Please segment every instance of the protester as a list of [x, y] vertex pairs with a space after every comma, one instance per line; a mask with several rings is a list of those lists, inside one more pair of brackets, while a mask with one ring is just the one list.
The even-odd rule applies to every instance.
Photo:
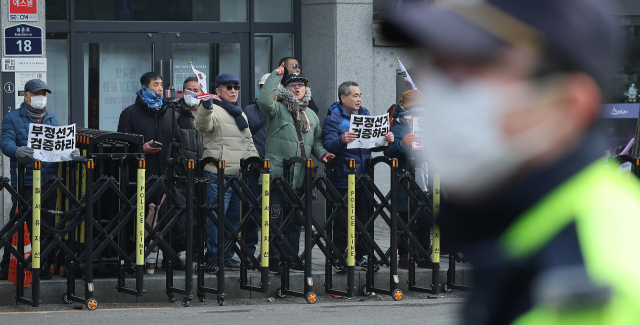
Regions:
[[[415, 114], [412, 109], [421, 107], [424, 103], [424, 99], [420, 90], [415, 89], [406, 92], [402, 94], [402, 102], [396, 105], [392, 119], [392, 126], [391, 131], [395, 137], [395, 141], [385, 151], [385, 156], [398, 159], [400, 173], [406, 169], [407, 159], [411, 158], [413, 153], [412, 145], [416, 140], [416, 136], [411, 129], [411, 116]], [[423, 248], [428, 249], [430, 245], [430, 225], [431, 221], [426, 218], [420, 217], [416, 221], [416, 236]], [[404, 190], [400, 188], [397, 195], [398, 204], [397, 209], [399, 216], [405, 223], [409, 221], [409, 206], [408, 195]], [[409, 269], [409, 253], [404, 245], [398, 244], [398, 254], [399, 258], [398, 267], [402, 269]], [[427, 264], [423, 264], [420, 266], [427, 266]]]
[[404, 2], [388, 16], [384, 32], [396, 41], [404, 41], [421, 46], [413, 73], [417, 84], [425, 93], [424, 113], [426, 154], [440, 174], [446, 200], [437, 219], [443, 231], [461, 248], [474, 267], [474, 288], [464, 309], [463, 321], [467, 324], [632, 324], [640, 320], [640, 262], [635, 257], [640, 246], [640, 185], [636, 178], [624, 179], [615, 173], [608, 173], [602, 157], [606, 143], [596, 125], [602, 102], [619, 50], [625, 47], [620, 43], [619, 20], [609, 11], [612, 1], [586, 0], [487, 0], [434, 9], [428, 2]]
[[[285, 57], [280, 60], [278, 64], [279, 66], [284, 65], [284, 77], [290, 74], [294, 74], [301, 75], [301, 66], [295, 58], [291, 57]], [[318, 115], [319, 110], [313, 99], [314, 98], [310, 98], [308, 107], [312, 110]]]
[[[267, 133], [268, 140], [266, 147], [265, 158], [271, 160], [271, 173], [283, 175], [283, 159], [298, 156], [305, 156], [310, 159], [312, 155], [324, 162], [336, 156], [330, 153], [322, 146], [320, 125], [316, 113], [307, 109], [311, 96], [311, 89], [307, 87], [308, 79], [299, 75], [289, 74], [283, 78], [284, 64], [281, 64], [279, 68], [273, 71], [267, 79], [257, 100], [257, 104], [269, 121]], [[272, 191], [270, 198], [272, 218], [278, 225], [282, 225], [282, 199], [277, 191]], [[299, 249], [299, 239], [302, 223], [295, 217], [289, 227], [289, 242], [297, 253]], [[292, 170], [292, 188], [300, 194], [304, 180], [304, 174], [301, 166], [297, 163]], [[273, 245], [270, 249], [270, 259], [269, 266], [270, 270], [276, 273], [283, 272], [280, 263], [280, 251]], [[278, 87], [282, 79], [284, 87]]]
[[[372, 149], [347, 149], [347, 144], [356, 140], [355, 132], [349, 132], [351, 114], [367, 116], [372, 115], [365, 107], [361, 106], [362, 94], [356, 82], [348, 81], [342, 83], [338, 89], [339, 102], [334, 103], [329, 109], [322, 128], [322, 136], [324, 147], [334, 155], [356, 160], [356, 175], [366, 174], [366, 160], [371, 158], [371, 151], [382, 151], [386, 147], [379, 147]], [[347, 246], [347, 227], [346, 220], [335, 220], [333, 226], [333, 242], [340, 251], [345, 251]], [[347, 166], [336, 167], [335, 172], [330, 175], [330, 180], [342, 198], [347, 195]], [[369, 210], [368, 199], [364, 192], [356, 189], [355, 200], [356, 204], [355, 215], [363, 224], [367, 223]], [[368, 267], [368, 259], [360, 241], [355, 248], [356, 267]], [[388, 132], [384, 139], [389, 143], [394, 143], [394, 133]], [[339, 265], [336, 269], [340, 272], [346, 271], [345, 265]], [[379, 270], [379, 266], [375, 265], [375, 270]]]
[[[197, 111], [195, 119], [195, 126], [203, 135], [205, 150], [204, 156], [224, 160], [226, 164], [225, 169], [225, 175], [240, 175], [240, 159], [258, 155], [253, 142], [247, 119], [241, 108], [236, 105], [239, 97], [240, 83], [237, 77], [232, 74], [225, 73], [217, 76], [215, 80], [215, 90], [217, 95], [203, 102]], [[230, 187], [225, 194], [225, 215], [230, 224], [236, 229], [240, 222], [240, 200], [238, 194]], [[222, 243], [218, 242], [218, 229], [211, 219], [207, 219], [206, 230], [211, 248], [204, 257], [210, 259]], [[240, 263], [233, 259], [234, 251], [230, 250], [224, 257], [224, 264], [226, 269], [239, 269]], [[207, 203], [211, 205], [218, 194], [218, 184], [207, 183]], [[205, 178], [217, 179], [217, 166], [209, 163], [205, 168]]]
[[[33, 156], [34, 150], [28, 143], [29, 128], [31, 123], [55, 126], [60, 126], [55, 115], [47, 110], [47, 93], [52, 93], [44, 81], [37, 79], [31, 79], [24, 86], [24, 100], [18, 109], [11, 111], [5, 115], [2, 121], [2, 129], [0, 139], [0, 146], [3, 154], [9, 157], [10, 161], [11, 186], [18, 192], [18, 177], [17, 173], [18, 163], [20, 159]], [[25, 186], [22, 198], [29, 202], [33, 193], [33, 167], [31, 163], [25, 166]], [[41, 166], [41, 184], [45, 183], [50, 177], [57, 176], [58, 168], [58, 163], [43, 162]], [[6, 280], [9, 272], [11, 254], [5, 248], [0, 267], [0, 280]], [[41, 202], [43, 209], [55, 210], [56, 196], [50, 196]], [[55, 219], [52, 214], [44, 212], [40, 214], [42, 222], [49, 226], [55, 226]], [[12, 196], [12, 206], [10, 210], [10, 219], [14, 218], [18, 207], [17, 200]], [[40, 279], [50, 279], [53, 275], [47, 267], [40, 271]], [[26, 221], [30, 234], [32, 225], [30, 214]], [[80, 155], [79, 151], [76, 147], [70, 156], [75, 157]], [[43, 257], [42, 265], [46, 264], [48, 257]]]
[[180, 133], [182, 144], [181, 148], [185, 158], [197, 161], [202, 160], [204, 149], [202, 133], [196, 129], [194, 123], [195, 115], [200, 104], [200, 100], [195, 96], [203, 94], [201, 86], [196, 77], [193, 76], [186, 78], [183, 84], [183, 98], [179, 101], [179, 105], [174, 113]]
[[[268, 122], [267, 118], [259, 108], [255, 99], [251, 104], [245, 107], [243, 111], [247, 117], [249, 126], [255, 146], [260, 158], [264, 159], [265, 153]], [[259, 240], [258, 233], [259, 224], [253, 219], [248, 221], [246, 228], [246, 244], [251, 251], [255, 252], [257, 244]], [[248, 186], [256, 198], [261, 198], [262, 185], [260, 181], [261, 170], [257, 169], [253, 169], [248, 172]], [[270, 74], [266, 74], [262, 76], [257, 85], [259, 94], [266, 80]]]

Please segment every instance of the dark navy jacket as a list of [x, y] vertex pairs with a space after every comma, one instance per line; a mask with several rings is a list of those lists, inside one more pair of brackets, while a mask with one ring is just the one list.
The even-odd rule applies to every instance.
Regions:
[[[2, 121], [2, 129], [0, 137], [0, 146], [3, 154], [10, 158], [11, 178], [11, 183], [12, 187], [17, 188], [17, 165], [16, 150], [20, 147], [27, 146], [29, 123], [35, 123], [22, 104], [19, 109], [14, 110], [5, 115]], [[51, 163], [42, 162], [42, 184], [51, 177], [57, 175], [58, 167], [58, 163]], [[47, 111], [43, 119], [42, 124], [54, 126], [59, 126], [59, 123], [55, 115]], [[25, 186], [32, 186], [32, 167], [30, 164], [26, 166]]]
[[268, 121], [265, 115], [254, 101], [252, 104], [247, 106], [243, 110], [248, 120], [249, 127], [251, 132], [254, 144], [259, 154], [261, 159], [264, 159], [265, 155]]
[[[347, 149], [347, 145], [341, 141], [341, 135], [349, 131], [350, 123], [350, 114], [340, 104], [336, 102], [329, 109], [322, 128], [322, 139], [325, 149], [337, 156], [341, 156], [347, 158], [354, 159], [356, 163], [356, 175], [358, 175], [366, 173], [366, 160], [371, 157], [371, 151], [382, 151], [386, 147], [380, 147], [373, 149]], [[347, 188], [347, 169], [346, 166], [342, 168], [337, 168], [335, 172], [331, 175], [330, 180], [336, 188]], [[365, 107], [361, 106], [357, 115], [363, 115], [370, 116], [371, 114]]]
[[[407, 155], [412, 151], [411, 146], [404, 147], [401, 144], [404, 136], [411, 133], [410, 121], [400, 117], [401, 113], [404, 116], [410, 114], [399, 104], [397, 104], [393, 119], [393, 124], [391, 131], [394, 135], [394, 143], [385, 149], [385, 156], [397, 159], [399, 164], [399, 173], [403, 173], [406, 168]], [[408, 197], [405, 191], [400, 188], [397, 195], [398, 203], [398, 212], [403, 213], [408, 211]]]

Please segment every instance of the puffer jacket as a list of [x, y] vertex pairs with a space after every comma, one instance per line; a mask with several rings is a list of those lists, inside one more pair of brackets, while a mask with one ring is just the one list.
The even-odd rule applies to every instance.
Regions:
[[[274, 98], [282, 77], [277, 75], [274, 70], [265, 82], [257, 100], [258, 106], [269, 120], [265, 158], [271, 160], [271, 173], [275, 175], [278, 174], [283, 175], [283, 160], [286, 158], [301, 156], [301, 151], [298, 145], [298, 138], [294, 124], [294, 120], [286, 105], [282, 102], [283, 98], [279, 98], [274, 102]], [[310, 132], [302, 132], [302, 136], [306, 154], [309, 159], [311, 154], [320, 160], [322, 156], [328, 152], [322, 145], [320, 124], [317, 115], [311, 109], [306, 109], [303, 113], [307, 116], [310, 126]], [[295, 164], [292, 173], [293, 181], [291, 185], [294, 190], [302, 188], [304, 180], [304, 175], [301, 164]], [[310, 94], [310, 88], [306, 89]]]
[[[379, 147], [372, 149], [347, 149], [347, 145], [342, 142], [341, 138], [343, 134], [349, 131], [350, 125], [350, 114], [337, 101], [329, 109], [322, 128], [322, 136], [324, 147], [330, 152], [335, 154], [337, 158], [341, 156], [350, 159], [354, 159], [356, 163], [356, 176], [367, 172], [366, 167], [366, 160], [371, 157], [371, 151], [382, 151], [387, 147]], [[336, 168], [335, 172], [331, 174], [330, 179], [335, 188], [347, 188], [347, 167], [342, 165], [342, 168]], [[356, 115], [370, 116], [372, 114], [362, 105]]]
[[180, 100], [179, 105], [174, 113], [179, 129], [182, 142], [182, 152], [186, 159], [191, 159], [195, 161], [202, 159], [204, 152], [204, 146], [202, 133], [195, 128], [193, 110], [185, 105], [184, 100]]
[[[2, 129], [0, 139], [0, 146], [3, 154], [10, 158], [10, 164], [11, 186], [17, 189], [17, 172], [18, 162], [16, 156], [16, 150], [20, 147], [28, 145], [28, 137], [29, 123], [35, 123], [24, 107], [24, 104], [21, 104], [20, 108], [7, 113], [2, 120]], [[43, 162], [41, 171], [42, 180], [42, 184], [52, 176], [57, 175], [58, 167], [58, 163]], [[55, 115], [47, 111], [42, 121], [42, 124], [54, 126], [59, 126], [59, 123]], [[32, 164], [26, 165], [25, 186], [32, 186]]]
[[[255, 148], [250, 130], [248, 127], [242, 130], [239, 129], [233, 116], [228, 113], [225, 109], [221, 107], [222, 103], [216, 99], [213, 99], [212, 110], [207, 109], [202, 105], [198, 108], [194, 122], [196, 129], [202, 133], [204, 144], [204, 158], [210, 157], [225, 160], [225, 174], [232, 174], [236, 175], [240, 173], [240, 159], [259, 156]], [[217, 173], [217, 167], [212, 164], [208, 164], [204, 169], [209, 172], [213, 173]], [[242, 116], [246, 121], [246, 116], [243, 112]]]

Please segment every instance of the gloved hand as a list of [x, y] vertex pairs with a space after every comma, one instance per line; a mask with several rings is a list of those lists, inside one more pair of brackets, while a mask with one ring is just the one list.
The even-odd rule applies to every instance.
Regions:
[[28, 157], [32, 157], [34, 153], [34, 149], [30, 147], [26, 146], [21, 146], [23, 147], [19, 147], [16, 151], [16, 158], [20, 159], [21, 158]]
[[412, 133], [405, 135], [402, 140], [405, 146], [407, 146], [411, 145], [411, 143], [416, 141], [416, 135]]
[[205, 101], [201, 101], [203, 107], [208, 110], [212, 110], [213, 100], [211, 97], [210, 99], [209, 99]]
[[80, 152], [78, 148], [75, 148], [71, 153], [71, 158], [75, 158], [79, 156], [80, 156]]

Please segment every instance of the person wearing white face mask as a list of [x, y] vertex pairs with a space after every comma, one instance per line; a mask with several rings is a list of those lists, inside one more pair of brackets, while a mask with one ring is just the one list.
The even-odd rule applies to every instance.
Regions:
[[388, 38], [410, 42], [420, 47], [413, 72], [417, 85], [424, 93], [425, 144], [431, 170], [440, 173], [445, 196], [436, 222], [474, 266], [474, 288], [463, 311], [465, 324], [633, 324], [640, 320], [640, 261], [634, 257], [640, 244], [640, 183], [636, 177], [628, 181], [613, 173], [608, 174], [601, 150], [607, 146], [595, 125], [603, 98], [621, 48], [619, 25], [609, 8], [613, 1], [587, 0], [476, 0], [435, 9], [426, 2], [404, 2], [390, 12], [383, 29]]
[[[11, 186], [17, 190], [18, 180], [17, 168], [19, 159], [32, 156], [35, 150], [28, 146], [29, 125], [32, 123], [56, 126], [60, 125], [55, 115], [47, 110], [47, 93], [51, 93], [45, 82], [39, 79], [32, 79], [25, 84], [24, 91], [24, 101], [19, 108], [7, 113], [2, 120], [2, 131], [0, 137], [0, 145], [3, 154], [10, 158]], [[42, 184], [51, 177], [57, 175], [58, 163], [43, 162], [41, 170]], [[32, 194], [32, 179], [33, 171], [32, 164], [26, 165], [24, 199], [28, 201]], [[9, 268], [10, 255], [6, 249], [0, 264], [0, 280], [6, 279]], [[56, 196], [51, 196], [42, 202], [42, 206], [47, 209], [55, 210]], [[50, 226], [54, 226], [54, 217], [49, 213], [43, 212], [41, 216], [44, 223]], [[48, 268], [40, 271], [40, 279], [50, 279], [52, 275]], [[10, 218], [14, 217], [18, 202], [12, 197], [12, 207], [10, 211]], [[80, 156], [77, 148], [72, 151], [72, 157]], [[31, 222], [27, 222], [29, 230], [31, 230]]]
[[204, 149], [202, 133], [195, 128], [194, 122], [196, 113], [201, 104], [200, 100], [195, 95], [203, 94], [202, 88], [196, 77], [192, 76], [184, 80], [183, 87], [183, 99], [179, 101], [179, 106], [174, 113], [180, 132], [182, 143], [182, 151], [186, 159], [192, 159], [198, 161], [203, 158]]

